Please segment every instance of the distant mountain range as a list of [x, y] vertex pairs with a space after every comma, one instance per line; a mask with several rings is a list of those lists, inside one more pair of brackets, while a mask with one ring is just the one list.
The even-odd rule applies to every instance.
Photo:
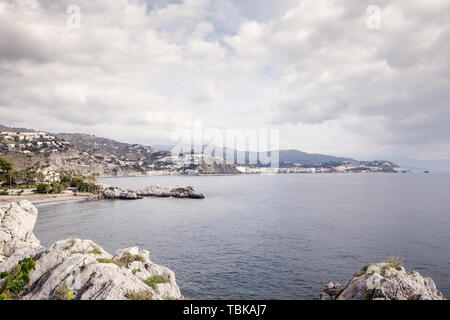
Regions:
[[[280, 167], [288, 167], [295, 164], [300, 164], [306, 166], [319, 166], [325, 163], [331, 162], [358, 161], [354, 159], [321, 154], [312, 154], [296, 150], [278, 150]], [[234, 159], [245, 159], [246, 164], [248, 164], [250, 159], [262, 159], [267, 153], [270, 157], [270, 153], [262, 152], [240, 151], [229, 148], [224, 148], [223, 153], [227, 161], [231, 163], [230, 159], [233, 159], [234, 164], [239, 164]], [[154, 147], [160, 150], [171, 151], [174, 146], [172, 145], [155, 145]], [[212, 156], [217, 156], [213, 151]]]
[[[73, 173], [89, 174], [95, 172], [105, 176], [115, 176], [182, 173], [188, 172], [216, 174], [239, 173], [238, 166], [246, 165], [253, 168], [268, 166], [259, 161], [255, 164], [249, 163], [249, 159], [262, 159], [268, 154], [261, 152], [238, 151], [231, 149], [224, 149], [226, 164], [210, 164], [204, 161], [204, 155], [194, 155], [190, 152], [184, 153], [184, 160], [173, 164], [170, 151], [174, 146], [166, 145], [156, 145], [152, 147], [139, 144], [131, 144], [86, 134], [78, 133], [61, 133], [55, 134], [47, 133], [43, 136], [30, 129], [12, 128], [0, 124], [0, 132], [12, 132], [17, 136], [0, 135], [0, 155], [12, 160], [19, 169], [44, 166], [50, 166], [57, 170], [67, 171]], [[279, 167], [296, 169], [309, 168], [325, 168], [329, 169], [342, 168], [349, 172], [379, 171], [386, 172], [397, 172], [399, 167], [390, 161], [359, 161], [349, 158], [320, 154], [312, 154], [296, 150], [279, 150]], [[32, 132], [36, 133], [34, 138], [27, 134]], [[193, 165], [190, 160], [195, 156], [196, 160]], [[237, 159], [246, 159], [238, 163]], [[294, 170], [285, 172], [298, 172]], [[21, 137], [18, 133], [24, 133]], [[213, 152], [212, 157], [216, 156]]]
[[8, 127], [0, 124], [0, 132], [8, 131], [9, 132], [35, 132], [35, 130], [23, 128], [20, 128]]

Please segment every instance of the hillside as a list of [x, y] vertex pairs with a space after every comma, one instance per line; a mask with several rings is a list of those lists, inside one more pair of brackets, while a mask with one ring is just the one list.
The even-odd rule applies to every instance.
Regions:
[[[65, 133], [53, 134], [26, 129], [12, 128], [0, 125], [0, 155], [15, 163], [15, 170], [49, 168], [55, 171], [63, 171], [67, 173], [89, 175], [95, 172], [101, 176], [134, 176], [180, 174], [219, 174], [256, 173], [266, 170], [268, 165], [261, 163], [259, 159], [263, 159], [263, 153], [256, 153], [224, 149], [226, 163], [213, 163], [210, 158], [202, 154], [185, 153], [174, 162], [170, 151], [160, 150], [140, 144], [131, 144], [86, 134], [76, 133]], [[279, 172], [290, 173], [317, 172], [404, 172], [406, 171], [390, 161], [359, 161], [351, 159], [320, 154], [311, 154], [296, 150], [279, 150]], [[249, 163], [249, 158], [258, 159], [258, 163]], [[212, 157], [217, 157], [213, 152]]]
[[14, 163], [16, 170], [50, 168], [55, 171], [62, 171], [73, 174], [89, 175], [93, 173], [97, 173], [102, 176], [129, 176], [196, 173], [211, 174], [220, 174], [239, 173], [234, 167], [229, 165], [209, 165], [198, 161], [193, 164], [189, 163], [190, 158], [189, 154], [177, 164], [173, 163], [170, 152], [158, 150], [150, 147], [138, 144], [130, 144], [85, 134], [71, 133], [52, 134], [26, 129], [11, 128], [2, 125], [0, 132], [0, 155]]

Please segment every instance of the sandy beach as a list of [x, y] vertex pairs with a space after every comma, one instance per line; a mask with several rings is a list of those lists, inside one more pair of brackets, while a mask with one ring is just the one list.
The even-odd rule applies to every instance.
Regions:
[[23, 200], [29, 200], [32, 204], [36, 205], [40, 204], [57, 202], [72, 201], [77, 201], [88, 200], [93, 195], [87, 194], [80, 194], [76, 195], [67, 193], [61, 194], [30, 194], [18, 196], [19, 195], [4, 196], [0, 196], [0, 204], [3, 204]]

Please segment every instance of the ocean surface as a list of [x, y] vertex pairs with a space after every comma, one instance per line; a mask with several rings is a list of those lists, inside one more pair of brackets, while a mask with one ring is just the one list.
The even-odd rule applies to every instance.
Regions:
[[393, 256], [402, 257], [407, 270], [416, 270], [423, 275], [432, 277], [445, 296], [450, 296], [450, 174], [294, 174], [290, 175], [155, 177], [125, 178], [105, 178], [100, 181], [111, 185], [134, 189], [154, 184], [192, 185], [206, 196], [204, 200], [153, 198], [134, 201], [89, 201], [40, 205], [35, 234], [46, 247], [57, 240], [73, 237], [93, 240], [112, 253], [119, 249], [136, 246], [149, 250], [152, 261], [174, 270], [183, 295], [195, 299], [317, 299], [323, 286], [331, 281], [343, 283], [364, 264]]

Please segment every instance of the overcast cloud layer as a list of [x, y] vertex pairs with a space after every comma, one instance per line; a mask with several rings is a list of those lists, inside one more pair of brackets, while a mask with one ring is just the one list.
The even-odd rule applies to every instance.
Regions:
[[[85, 132], [129, 142], [151, 143], [169, 143], [172, 129], [190, 128], [195, 120], [200, 120], [206, 128], [280, 128], [280, 147], [360, 158], [404, 157], [422, 159], [450, 158], [450, 0], [398, 0], [394, 1], [328, 0], [227, 0], [141, 1], [101, 0], [69, 1], [31, 0], [9, 1], [0, 0], [0, 124], [34, 128], [57, 132]], [[369, 30], [366, 25], [368, 17], [366, 10], [370, 4], [381, 7], [381, 30]], [[82, 16], [80, 30], [67, 30], [68, 5], [79, 5]]]

